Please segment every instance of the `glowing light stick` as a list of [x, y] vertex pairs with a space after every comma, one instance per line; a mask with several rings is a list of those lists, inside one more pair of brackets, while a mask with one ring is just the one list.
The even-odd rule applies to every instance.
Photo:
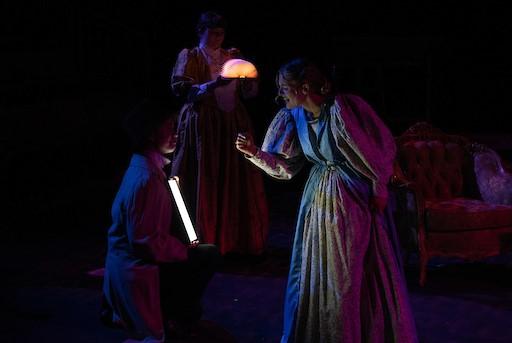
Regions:
[[178, 177], [175, 176], [170, 178], [168, 182], [171, 189], [172, 194], [175, 200], [180, 216], [185, 227], [188, 238], [191, 243], [197, 242], [198, 238], [192, 223], [181, 194], [178, 183], [179, 181]]

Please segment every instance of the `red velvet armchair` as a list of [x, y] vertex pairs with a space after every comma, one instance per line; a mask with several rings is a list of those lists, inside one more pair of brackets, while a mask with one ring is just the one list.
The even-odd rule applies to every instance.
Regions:
[[418, 249], [420, 265], [420, 285], [425, 285], [428, 259], [435, 256], [446, 256], [457, 257], [469, 260], [477, 260], [512, 250], [512, 172], [502, 165], [502, 161], [496, 153], [482, 145], [474, 144], [464, 137], [446, 134], [424, 122], [415, 124], [397, 138], [397, 158], [392, 182], [398, 187], [397, 198], [397, 223], [401, 233], [408, 232], [414, 247]]

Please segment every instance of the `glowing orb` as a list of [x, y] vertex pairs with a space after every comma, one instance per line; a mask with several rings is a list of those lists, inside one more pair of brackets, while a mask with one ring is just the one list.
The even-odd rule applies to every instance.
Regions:
[[257, 78], [258, 74], [256, 68], [252, 63], [242, 59], [230, 59], [223, 64], [222, 70], [220, 75], [224, 78], [232, 79], [239, 78]]

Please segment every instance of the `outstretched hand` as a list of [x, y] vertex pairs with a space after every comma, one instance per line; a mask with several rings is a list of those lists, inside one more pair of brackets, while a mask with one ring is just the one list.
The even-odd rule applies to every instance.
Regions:
[[255, 154], [256, 154], [258, 149], [254, 143], [253, 139], [250, 133], [238, 133], [235, 143], [236, 149], [252, 158]]
[[223, 78], [223, 77], [219, 75], [218, 77], [213, 80], [209, 81], [203, 85], [206, 86], [206, 91], [212, 91], [217, 88], [221, 86], [224, 86], [232, 82], [233, 80], [234, 79]]
[[219, 75], [216, 79], [215, 81], [215, 85], [216, 87], [223, 86], [230, 84], [233, 80], [234, 79], [223, 78], [223, 77]]

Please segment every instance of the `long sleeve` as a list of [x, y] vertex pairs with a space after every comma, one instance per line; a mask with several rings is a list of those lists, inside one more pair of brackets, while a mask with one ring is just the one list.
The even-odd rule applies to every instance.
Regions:
[[335, 104], [331, 107], [331, 115], [335, 116], [335, 125], [332, 126], [333, 133], [338, 147], [354, 167], [361, 173], [370, 179], [372, 183], [373, 194], [376, 196], [387, 198], [388, 194], [387, 186], [393, 171], [393, 162], [395, 158], [396, 148], [393, 136], [387, 127], [377, 115], [373, 109], [362, 98], [352, 95], [341, 95], [336, 98]]
[[198, 82], [193, 74], [193, 66], [188, 63], [191, 58], [191, 54], [189, 49], [183, 49], [179, 54], [172, 72], [169, 85], [172, 92], [177, 96], [186, 96], [190, 90], [193, 85]]
[[251, 162], [271, 176], [278, 179], [290, 179], [298, 173], [302, 167], [305, 159], [299, 141], [295, 124], [293, 118], [288, 110], [282, 109], [277, 114], [268, 128], [262, 147], [254, 156], [246, 158]]
[[209, 80], [206, 76], [208, 71], [204, 70], [201, 74], [201, 65], [198, 54], [197, 49], [183, 49], [179, 54], [171, 75], [169, 85], [171, 92], [176, 96], [186, 99], [187, 102], [194, 102], [199, 100], [209, 93], [208, 84]]
[[133, 194], [133, 198], [126, 204], [127, 218], [126, 226], [128, 239], [133, 249], [135, 255], [148, 260], [158, 262], [170, 262], [184, 260], [187, 258], [187, 248], [175, 237], [169, 234], [169, 230], [171, 206], [170, 196], [162, 181], [155, 177], [151, 177], [146, 180], [141, 181], [137, 186]]

